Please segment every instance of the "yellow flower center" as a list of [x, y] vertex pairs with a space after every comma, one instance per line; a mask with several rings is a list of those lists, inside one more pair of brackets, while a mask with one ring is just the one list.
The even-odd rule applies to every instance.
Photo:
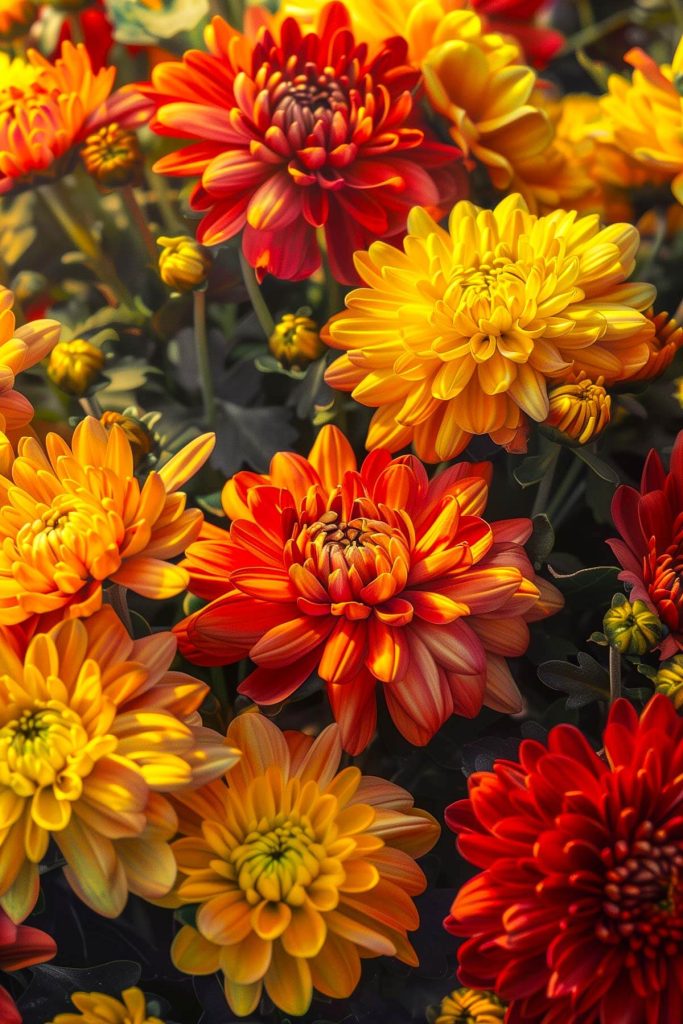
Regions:
[[251, 905], [255, 905], [263, 900], [284, 901], [293, 905], [301, 905], [305, 899], [304, 886], [320, 873], [320, 865], [327, 855], [326, 849], [318, 843], [310, 821], [305, 817], [301, 819], [280, 813], [270, 821], [259, 823], [259, 827], [248, 833], [241, 844], [231, 851], [230, 862], [235, 868], [239, 885]]

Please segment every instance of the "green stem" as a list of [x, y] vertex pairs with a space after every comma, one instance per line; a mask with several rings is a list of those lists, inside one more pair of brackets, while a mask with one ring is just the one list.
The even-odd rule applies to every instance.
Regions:
[[151, 231], [146, 217], [139, 203], [133, 187], [129, 185], [120, 189], [120, 195], [131, 222], [135, 226], [153, 267], [157, 265], [158, 261], [159, 249]]
[[266, 337], [270, 338], [274, 329], [274, 322], [264, 298], [253, 269], [249, 264], [241, 251], [239, 257], [244, 283], [258, 321]]
[[670, 0], [670, 4], [675, 21], [679, 29], [683, 31], [683, 5], [680, 0]]
[[593, 44], [605, 36], [630, 23], [631, 11], [619, 11], [599, 22], [587, 25], [566, 40], [561, 52], [564, 55], [577, 51]]
[[327, 296], [327, 315], [328, 319], [338, 312], [343, 308], [344, 304], [341, 288], [339, 283], [331, 271], [324, 233], [323, 229], [318, 229], [318, 242], [321, 254], [323, 267], [325, 278], [325, 289]]
[[564, 476], [546, 510], [547, 515], [554, 527], [559, 523], [560, 518], [564, 518], [563, 514], [567, 500], [573, 495], [575, 486], [585, 464], [581, 462], [579, 458], [575, 458]]
[[76, 247], [83, 253], [96, 276], [108, 287], [120, 304], [138, 313], [132, 296], [125, 284], [121, 281], [113, 264], [102, 250], [99, 243], [88, 227], [81, 222], [71, 205], [71, 198], [63, 181], [59, 180], [42, 186], [39, 193], [53, 216]]
[[610, 688], [610, 705], [621, 696], [621, 656], [616, 647], [610, 645], [609, 652], [609, 666]]
[[552, 486], [554, 475], [561, 449], [559, 445], [557, 445], [552, 442], [546, 442], [550, 447], [552, 457], [547, 470], [539, 485], [533, 505], [531, 513], [531, 518], [540, 513], [545, 512]]
[[85, 39], [78, 13], [69, 13], [67, 16], [67, 20], [69, 27], [72, 41], [75, 45], [79, 43], [85, 43]]
[[208, 428], [212, 428], [215, 422], [215, 401], [211, 369], [209, 357], [206, 321], [206, 289], [198, 289], [193, 292], [194, 314], [194, 332], [200, 384], [203, 402], [205, 422]]
[[150, 167], [146, 165], [144, 172], [146, 180], [154, 196], [154, 200], [158, 208], [164, 225], [165, 233], [172, 235], [182, 232], [186, 234], [187, 230], [177, 213], [173, 203], [167, 181], [163, 176], [155, 173]]
[[86, 416], [91, 416], [100, 419], [102, 415], [102, 409], [98, 400], [94, 394], [89, 397], [83, 396], [79, 398], [79, 403]]
[[133, 628], [126, 597], [126, 587], [117, 584], [113, 584], [106, 592], [106, 596], [110, 604], [121, 620], [130, 635], [133, 636]]

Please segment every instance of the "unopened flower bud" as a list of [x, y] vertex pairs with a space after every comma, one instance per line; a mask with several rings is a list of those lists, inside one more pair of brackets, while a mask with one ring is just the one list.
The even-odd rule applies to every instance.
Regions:
[[159, 259], [159, 271], [161, 278], [167, 286], [177, 291], [189, 291], [199, 288], [206, 282], [211, 266], [211, 257], [209, 251], [192, 237], [185, 235], [170, 237], [161, 235], [156, 242], [163, 247]]
[[64, 392], [79, 397], [85, 394], [98, 377], [104, 365], [104, 354], [98, 347], [83, 339], [59, 342], [50, 354], [47, 369], [48, 377]]
[[543, 425], [560, 435], [556, 439], [574, 446], [584, 445], [595, 438], [608, 425], [610, 418], [611, 398], [604, 388], [604, 378], [600, 377], [594, 382], [582, 376], [573, 382], [556, 385], [549, 390], [549, 414]]
[[603, 631], [609, 643], [624, 655], [641, 656], [654, 649], [661, 642], [663, 634], [663, 626], [657, 615], [641, 600], [637, 600], [632, 603], [624, 599], [617, 603], [616, 599], [603, 618]]
[[155, 440], [152, 432], [145, 423], [133, 416], [113, 411], [105, 411], [100, 418], [100, 421], [108, 433], [114, 425], [119, 426], [124, 432], [131, 446], [136, 469], [145, 457], [152, 452], [155, 446]]
[[109, 189], [133, 184], [140, 178], [142, 163], [142, 156], [136, 135], [113, 122], [101, 128], [87, 137], [81, 155], [84, 165], [93, 178], [102, 186]]
[[670, 698], [677, 710], [683, 708], [683, 654], [676, 654], [670, 659], [662, 663], [654, 679], [654, 683], [656, 691], [665, 695]]
[[307, 316], [289, 313], [284, 315], [276, 325], [269, 339], [269, 348], [273, 356], [286, 368], [304, 368], [311, 362], [321, 356], [325, 346], [320, 339], [316, 323]]
[[506, 1007], [493, 992], [479, 991], [468, 988], [461, 988], [454, 991], [443, 999], [437, 1011], [427, 1014], [431, 1024], [495, 1024], [505, 1019]]

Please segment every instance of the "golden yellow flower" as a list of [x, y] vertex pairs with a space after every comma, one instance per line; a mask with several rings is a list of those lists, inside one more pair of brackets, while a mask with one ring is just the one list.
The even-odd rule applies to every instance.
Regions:
[[625, 379], [638, 370], [648, 358], [647, 340], [655, 328], [640, 311], [648, 308], [656, 291], [650, 284], [627, 283], [639, 242], [636, 229], [624, 223], [601, 229], [596, 215], [578, 219], [574, 212], [558, 211], [542, 218], [529, 213], [522, 197], [512, 194], [492, 210], [481, 210], [466, 201], [455, 205], [445, 231], [420, 207], [411, 211], [402, 251], [379, 241], [356, 255], [356, 268], [366, 286], [347, 295], [347, 309], [333, 318], [322, 332], [323, 340], [346, 353], [329, 367], [325, 380], [376, 410], [366, 445], [396, 451], [412, 441], [420, 457], [428, 461], [448, 460], [462, 451], [473, 435], [488, 434], [497, 444], [522, 449], [528, 419], [543, 423], [549, 413], [548, 381], [582, 371], [590, 378]]
[[114, 188], [128, 185], [137, 181], [140, 177], [143, 158], [135, 133], [120, 127], [117, 123], [113, 122], [100, 128], [86, 138], [81, 154], [81, 158], [87, 170], [103, 188]]
[[156, 243], [163, 247], [159, 257], [159, 271], [161, 278], [168, 287], [178, 291], [190, 291], [202, 286], [206, 281], [212, 263], [209, 250], [190, 236], [181, 235], [172, 237], [160, 236]]
[[[441, 1003], [438, 1013], [433, 1020], [433, 1024], [499, 1024], [505, 1020], [506, 1007], [493, 992], [482, 992], [467, 988], [460, 988], [444, 998]], [[72, 1024], [65, 1021], [64, 1024]]]
[[71, 1001], [78, 1012], [68, 1012], [57, 1015], [49, 1024], [165, 1024], [158, 1017], [148, 1015], [145, 995], [139, 988], [134, 987], [123, 991], [119, 1000], [99, 992], [77, 992], [71, 995]]
[[115, 424], [122, 429], [130, 444], [133, 455], [135, 469], [139, 466], [143, 459], [153, 451], [156, 445], [154, 434], [148, 425], [142, 420], [130, 414], [111, 411], [105, 411], [100, 418], [100, 422], [109, 433]]
[[36, 902], [39, 886], [38, 867], [52, 838], [66, 860], [65, 877], [78, 896], [99, 913], [113, 917], [122, 912], [129, 890], [146, 898], [159, 898], [168, 892], [175, 881], [175, 862], [168, 843], [178, 829], [175, 811], [162, 794], [206, 783], [235, 762], [235, 753], [221, 736], [202, 726], [196, 713], [209, 687], [185, 674], [167, 671], [177, 648], [172, 634], [158, 633], [134, 642], [110, 606], [87, 620], [68, 620], [34, 638], [23, 653], [16, 636], [5, 629], [0, 635], [0, 905], [15, 920], [24, 919]]
[[312, 361], [320, 357], [324, 350], [324, 346], [320, 339], [317, 324], [310, 317], [289, 313], [284, 315], [276, 325], [269, 339], [269, 348], [274, 357], [280, 361], [285, 367], [305, 367]]
[[97, 380], [104, 365], [105, 357], [101, 349], [84, 339], [77, 338], [69, 341], [63, 341], [57, 344], [50, 354], [47, 367], [47, 373], [50, 380], [63, 391], [74, 396], [82, 396]]
[[577, 445], [584, 445], [599, 435], [610, 421], [611, 398], [605, 390], [603, 377], [598, 377], [594, 383], [582, 374], [575, 381], [562, 383], [549, 389], [549, 412], [545, 424], [564, 436], [564, 440]]
[[657, 692], [662, 693], [672, 701], [676, 709], [680, 710], [683, 706], [683, 654], [677, 654], [668, 660], [662, 663], [654, 679], [655, 688]]
[[259, 1003], [263, 986], [274, 1003], [287, 1014], [301, 1015], [308, 1009], [314, 989], [328, 997], [347, 998], [360, 979], [360, 958], [387, 955], [414, 965], [418, 962], [405, 933], [418, 927], [418, 916], [412, 897], [425, 889], [425, 878], [413, 859], [427, 852], [438, 838], [439, 826], [429, 814], [413, 809], [411, 796], [400, 787], [376, 777], [363, 777], [355, 766], [339, 771], [341, 747], [337, 725], [326, 728], [315, 741], [302, 733], [283, 733], [267, 718], [247, 711], [229, 726], [228, 740], [239, 747], [243, 757], [224, 779], [192, 794], [191, 800], [177, 795], [182, 838], [173, 845], [179, 869], [178, 897], [185, 904], [198, 904], [196, 927], [184, 926], [176, 936], [171, 952], [176, 967], [190, 974], [224, 973], [226, 998], [236, 1015], [251, 1014]]
[[633, 158], [647, 171], [649, 180], [657, 184], [669, 179], [674, 197], [683, 204], [683, 98], [680, 87], [683, 70], [683, 36], [670, 65], [659, 65], [648, 55], [639, 49], [631, 49], [623, 59], [635, 68], [631, 82], [621, 75], [612, 75], [608, 82], [608, 93], [602, 100], [602, 108], [609, 122], [615, 143], [629, 158]]
[[8, 43], [27, 34], [31, 26], [36, 19], [38, 12], [38, 5], [32, 0], [0, 0], [0, 42]]
[[60, 325], [56, 320], [43, 319], [32, 321], [17, 329], [13, 308], [14, 297], [12, 291], [0, 286], [0, 431], [19, 429], [29, 423], [33, 415], [33, 408], [28, 400], [14, 388], [18, 374], [34, 365], [47, 356], [59, 339]]
[[9, 625], [26, 621], [36, 615], [51, 617], [46, 621], [90, 615], [101, 607], [103, 583], [107, 580], [129, 588], [145, 597], [162, 599], [184, 591], [189, 578], [186, 570], [169, 562], [197, 537], [203, 518], [200, 510], [185, 508], [187, 498], [179, 489], [204, 463], [214, 447], [214, 434], [199, 436], [169, 460], [158, 472], [149, 472], [142, 486], [134, 475], [134, 458], [130, 442], [117, 424], [109, 430], [90, 416], [77, 425], [70, 446], [57, 434], [48, 434], [45, 449], [32, 437], [22, 437], [18, 443], [18, 455], [11, 468], [11, 479], [0, 476], [0, 624]]

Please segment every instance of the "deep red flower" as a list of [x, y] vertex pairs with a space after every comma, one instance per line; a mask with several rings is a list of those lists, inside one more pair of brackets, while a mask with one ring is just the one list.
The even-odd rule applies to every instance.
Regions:
[[[94, 4], [74, 13], [73, 18], [79, 26], [83, 42], [90, 56], [93, 71], [97, 72], [108, 64], [108, 57], [113, 44], [113, 29], [106, 15], [103, 0], [97, 0]], [[62, 23], [56, 47], [51, 57], [58, 57], [62, 42], [69, 40], [75, 43], [80, 40], [73, 38], [73, 21], [65, 17]]]
[[198, 240], [210, 245], [224, 241], [244, 229], [243, 252], [260, 277], [268, 272], [285, 279], [304, 279], [321, 265], [316, 230], [323, 229], [332, 272], [342, 283], [356, 282], [352, 254], [379, 238], [395, 237], [404, 231], [407, 213], [413, 205], [450, 205], [460, 189], [459, 149], [427, 139], [417, 120], [411, 93], [419, 79], [419, 72], [407, 64], [407, 43], [393, 37], [370, 59], [367, 44], [355, 42], [346, 8], [337, 2], [326, 5], [317, 16], [316, 31], [303, 36], [296, 19], [286, 18], [279, 28], [262, 25], [253, 37], [242, 35], [217, 16], [204, 32], [208, 53], [190, 50], [181, 61], [158, 64], [144, 90], [158, 107], [150, 126], [159, 134], [194, 140], [194, 144], [161, 158], [154, 169], [163, 174], [201, 176], [191, 196], [191, 206], [206, 213], [198, 229]]
[[558, 31], [533, 23], [536, 17], [542, 9], [548, 6], [548, 0], [473, 0], [473, 6], [478, 13], [486, 16], [490, 30], [516, 37], [523, 49], [528, 61], [536, 67], [543, 68], [559, 50], [563, 44], [564, 38]]
[[659, 694], [650, 701], [640, 718], [625, 699], [614, 703], [604, 735], [604, 757], [597, 755], [577, 727], [562, 724], [550, 731], [547, 746], [527, 739], [520, 747], [519, 761], [497, 761], [492, 771], [474, 773], [469, 780], [469, 798], [450, 805], [445, 821], [458, 835], [459, 852], [483, 871], [462, 888], [445, 923], [448, 932], [468, 938], [459, 951], [461, 982], [475, 988], [491, 988], [510, 1005], [505, 1024], [671, 1024], [683, 1020], [683, 723], [669, 699]]
[[[50, 936], [35, 928], [23, 925], [16, 925], [1, 908], [0, 911], [0, 971], [18, 970], [50, 959], [56, 954], [56, 944]], [[22, 1024], [22, 1019], [12, 998], [4, 987], [0, 984], [0, 1023], [5, 1024]]]
[[683, 482], [683, 431], [678, 434], [671, 456], [669, 472], [665, 472], [660, 456], [654, 449], [649, 452], [643, 471], [640, 490], [624, 485], [617, 489], [612, 502], [612, 517], [621, 537], [607, 541], [623, 568], [619, 578], [633, 587], [631, 598], [644, 600], [659, 616], [670, 632], [660, 647], [660, 658], [668, 658], [683, 648]]

